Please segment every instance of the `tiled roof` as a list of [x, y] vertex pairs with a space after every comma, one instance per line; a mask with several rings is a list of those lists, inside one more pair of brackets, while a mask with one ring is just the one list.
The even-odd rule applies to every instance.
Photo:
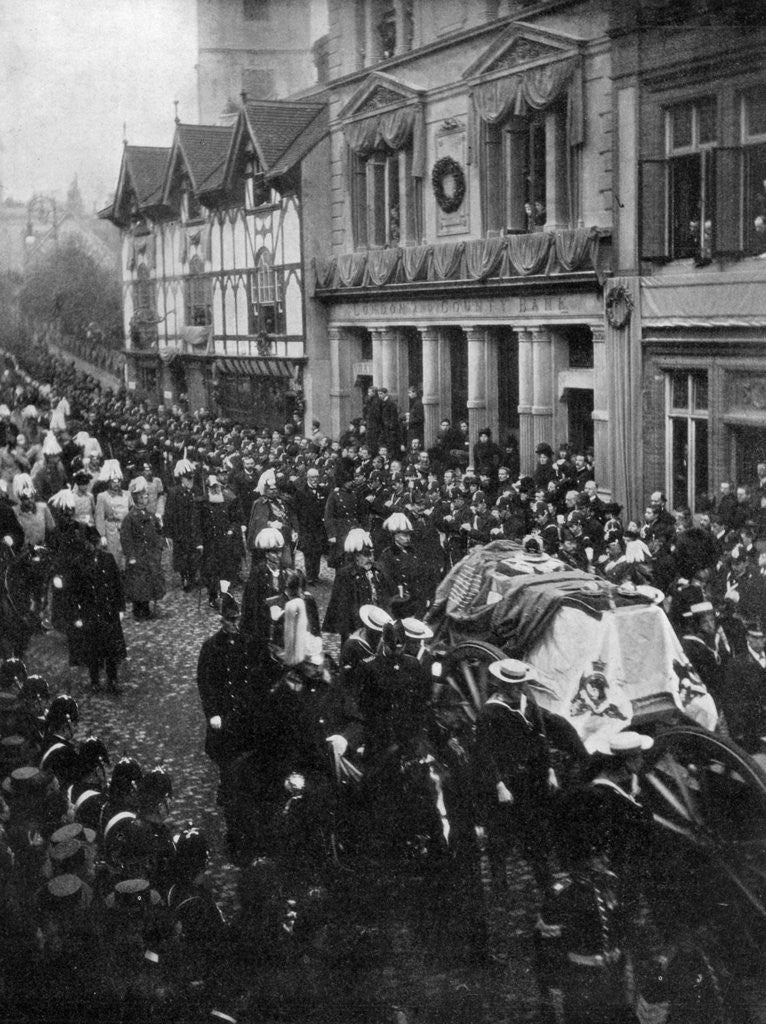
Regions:
[[218, 126], [203, 126], [178, 124], [176, 138], [185, 160], [196, 192], [212, 190], [222, 183], [227, 158], [233, 135], [233, 128]]
[[155, 205], [161, 202], [165, 169], [170, 149], [165, 147], [153, 147], [127, 146], [125, 150], [125, 157], [131, 184], [135, 192], [140, 207]]
[[287, 101], [253, 101], [245, 103], [245, 112], [249, 128], [263, 163], [263, 168], [267, 173], [277, 161], [324, 109], [324, 104]]
[[268, 173], [272, 177], [284, 174], [301, 161], [329, 131], [329, 112], [327, 106], [318, 108], [315, 118], [305, 128], [271, 167]]

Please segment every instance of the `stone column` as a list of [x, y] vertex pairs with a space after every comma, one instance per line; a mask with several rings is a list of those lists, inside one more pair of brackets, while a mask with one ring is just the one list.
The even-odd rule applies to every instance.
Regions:
[[533, 431], [533, 448], [545, 441], [552, 446], [558, 442], [552, 437], [553, 423], [552, 345], [550, 331], [545, 326], [532, 329], [533, 403], [532, 407]]
[[346, 332], [344, 328], [330, 325], [328, 332], [330, 348], [331, 370], [330, 408], [331, 436], [337, 438], [347, 426], [351, 417], [351, 398], [349, 352], [346, 343]]
[[[491, 427], [497, 434], [498, 424], [498, 376], [497, 339], [484, 327], [471, 327], [463, 327], [468, 347], [468, 436], [472, 451], [482, 427]], [[494, 413], [495, 422], [491, 421]]]
[[518, 330], [519, 402], [518, 406], [519, 420], [519, 438], [520, 470], [522, 474], [530, 474], [534, 468], [535, 462], [533, 432], [532, 424], [533, 420], [532, 411], [534, 395], [533, 390], [533, 372], [532, 335], [531, 330]]
[[382, 328], [370, 328], [370, 333], [372, 340], [372, 368], [373, 384], [377, 387], [383, 385], [383, 332]]
[[422, 400], [424, 412], [424, 445], [426, 449], [433, 445], [437, 435], [441, 416], [440, 401], [441, 396], [440, 365], [440, 336], [437, 327], [428, 327], [420, 330], [422, 342], [423, 388]]
[[563, 230], [569, 227], [569, 199], [567, 193], [567, 152], [565, 119], [562, 113], [555, 108], [545, 113], [546, 186], [546, 214], [545, 231]]
[[409, 365], [407, 341], [400, 330], [394, 327], [383, 328], [382, 335], [383, 342], [382, 367], [382, 385], [388, 388], [391, 397], [396, 403], [400, 413], [406, 412], [408, 407], [408, 387]]
[[605, 340], [606, 330], [603, 324], [591, 325], [594, 367], [593, 373], [594, 389], [594, 408], [592, 414], [594, 430], [594, 448], [596, 483], [600, 494], [604, 500], [611, 501], [611, 481], [609, 477], [609, 425], [606, 344]]

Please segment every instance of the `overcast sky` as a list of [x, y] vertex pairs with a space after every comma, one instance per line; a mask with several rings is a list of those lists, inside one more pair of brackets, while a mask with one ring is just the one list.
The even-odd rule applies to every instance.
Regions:
[[26, 201], [34, 192], [46, 192], [63, 199], [76, 173], [87, 208], [104, 206], [117, 181], [125, 121], [128, 141], [133, 144], [169, 145], [172, 139], [174, 111], [173, 100], [178, 99], [181, 119], [192, 122], [197, 119], [196, 82], [196, 24], [194, 0], [0, 0], [0, 181], [3, 196]]

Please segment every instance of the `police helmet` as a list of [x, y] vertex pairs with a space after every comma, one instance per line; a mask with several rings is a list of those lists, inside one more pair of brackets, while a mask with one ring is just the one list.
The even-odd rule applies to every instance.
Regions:
[[53, 774], [58, 780], [62, 787], [66, 787], [72, 784], [78, 778], [78, 755], [76, 750], [67, 743], [54, 743], [43, 755], [40, 762], [40, 768]]
[[27, 671], [23, 660], [17, 657], [10, 657], [0, 663], [0, 690], [4, 690], [19, 689], [27, 676]]
[[173, 838], [176, 869], [179, 877], [191, 878], [198, 874], [205, 869], [209, 854], [209, 848], [207, 840], [203, 832], [190, 824]]
[[136, 790], [138, 783], [143, 775], [143, 771], [138, 761], [134, 757], [122, 756], [113, 767], [109, 785], [109, 794], [112, 798], [125, 796]]
[[142, 775], [137, 784], [138, 795], [140, 806], [147, 809], [156, 806], [162, 801], [166, 801], [172, 798], [172, 781], [169, 773], [164, 767], [157, 765]]
[[99, 769], [103, 769], [111, 764], [109, 753], [103, 741], [91, 735], [87, 737], [81, 742], [78, 753], [80, 776], [82, 778]]
[[29, 676], [22, 682], [21, 691], [21, 696], [29, 700], [34, 700], [45, 701], [50, 695], [50, 689], [47, 681], [42, 675], [34, 674]]
[[73, 731], [79, 722], [79, 708], [76, 700], [71, 696], [64, 694], [58, 694], [52, 701], [46, 714], [45, 722], [47, 730], [54, 730], [68, 725]]

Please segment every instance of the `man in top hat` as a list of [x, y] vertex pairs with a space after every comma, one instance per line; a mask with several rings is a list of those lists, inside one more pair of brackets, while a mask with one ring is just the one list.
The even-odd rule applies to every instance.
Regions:
[[315, 585], [319, 579], [321, 559], [326, 545], [326, 537], [324, 521], [324, 513], [328, 495], [325, 489], [320, 485], [319, 470], [313, 466], [306, 471], [305, 483], [299, 484], [296, 490], [295, 508], [298, 525], [298, 549], [303, 552], [306, 576], [308, 585]]
[[176, 462], [173, 472], [175, 484], [169, 491], [165, 508], [164, 528], [165, 534], [173, 543], [173, 569], [180, 574], [182, 587], [186, 593], [193, 589], [203, 548], [198, 502], [193, 490], [194, 474], [194, 466], [188, 459], [181, 459]]
[[344, 546], [346, 537], [350, 530], [361, 525], [358, 497], [354, 485], [354, 465], [352, 460], [344, 458], [336, 464], [334, 476], [334, 486], [328, 496], [325, 507], [324, 520], [329, 548], [328, 566], [338, 569], [344, 564]]
[[551, 794], [559, 786], [551, 764], [549, 743], [542, 713], [527, 683], [535, 678], [533, 669], [526, 663], [510, 658], [494, 662], [488, 667], [496, 689], [477, 715], [476, 751], [481, 815], [488, 830], [490, 862], [495, 880], [501, 887], [505, 887], [505, 861], [514, 838], [518, 838], [542, 893], [546, 893], [550, 885], [550, 868], [547, 857], [550, 844], [548, 813]]

